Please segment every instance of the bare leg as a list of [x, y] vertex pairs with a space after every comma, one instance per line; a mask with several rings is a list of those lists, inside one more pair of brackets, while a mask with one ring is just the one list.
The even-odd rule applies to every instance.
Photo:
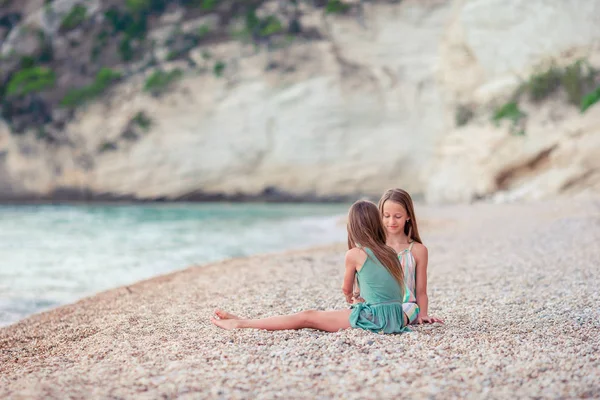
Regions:
[[296, 314], [259, 319], [227, 319], [219, 320], [211, 317], [212, 323], [226, 330], [245, 328], [263, 329], [272, 331], [277, 330], [287, 330], [309, 328], [330, 332], [336, 332], [342, 329], [346, 329], [350, 327], [349, 317], [352, 310], [347, 308], [346, 310], [328, 311], [304, 311]]
[[219, 309], [218, 309], [216, 310], [215, 311], [215, 315], [219, 317], [221, 320], [230, 319], [241, 319], [237, 316]]

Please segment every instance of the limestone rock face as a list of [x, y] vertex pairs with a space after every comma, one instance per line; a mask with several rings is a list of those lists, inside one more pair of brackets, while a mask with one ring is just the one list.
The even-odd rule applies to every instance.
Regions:
[[431, 173], [425, 192], [429, 203], [467, 202], [477, 198], [491, 197], [499, 201], [539, 199], [564, 192], [575, 193], [600, 190], [600, 107], [592, 108], [583, 115], [573, 109], [562, 120], [552, 123], [548, 117], [553, 108], [565, 108], [562, 103], [547, 105], [527, 123], [525, 136], [507, 135], [505, 127], [475, 125], [454, 131], [443, 138], [436, 150], [435, 162], [430, 166]]
[[[512, 136], [506, 126], [495, 127], [484, 113], [465, 126], [455, 129], [456, 108], [463, 103], [481, 109], [509, 94], [540, 62], [551, 59], [568, 60], [581, 56], [600, 67], [600, 2], [583, 2], [575, 7], [564, 1], [523, 0], [411, 1], [392, 4], [368, 4], [361, 19], [345, 16], [316, 16], [310, 21], [325, 35], [322, 40], [298, 43], [277, 51], [257, 53], [235, 41], [211, 47], [213, 58], [225, 62], [224, 77], [190, 72], [168, 93], [158, 98], [143, 92], [144, 76], [133, 76], [117, 86], [103, 99], [80, 109], [65, 131], [69, 146], [47, 145], [30, 135], [13, 135], [0, 124], [0, 197], [49, 195], [66, 188], [85, 192], [142, 198], [177, 198], [191, 193], [260, 195], [273, 190], [300, 196], [377, 195], [390, 186], [402, 187], [433, 202], [462, 202], [493, 195], [499, 200], [541, 197], [598, 189], [600, 104], [582, 114], [559, 97], [540, 105], [527, 105], [528, 117], [525, 136]], [[132, 135], [128, 129], [133, 118], [142, 112], [153, 120], [149, 130]], [[212, 66], [197, 48], [190, 56], [200, 65]]]

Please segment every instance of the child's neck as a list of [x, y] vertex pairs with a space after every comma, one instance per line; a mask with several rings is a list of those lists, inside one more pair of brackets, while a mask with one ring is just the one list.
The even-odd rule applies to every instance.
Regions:
[[407, 235], [404, 232], [396, 234], [390, 235], [388, 235], [386, 243], [389, 245], [395, 246], [400, 245], [405, 245], [409, 243], [410, 241]]

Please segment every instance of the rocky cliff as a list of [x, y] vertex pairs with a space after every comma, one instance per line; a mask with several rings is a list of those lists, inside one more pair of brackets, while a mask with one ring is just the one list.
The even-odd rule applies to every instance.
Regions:
[[493, 196], [499, 199], [535, 198], [600, 189], [600, 74], [600, 3], [531, 0], [411, 1], [178, 1], [0, 1], [1, 11], [2, 119], [0, 123], [0, 198], [51, 198], [55, 197], [165, 199], [225, 197], [332, 198], [360, 194], [378, 194], [388, 186], [401, 186], [434, 202], [468, 201]]

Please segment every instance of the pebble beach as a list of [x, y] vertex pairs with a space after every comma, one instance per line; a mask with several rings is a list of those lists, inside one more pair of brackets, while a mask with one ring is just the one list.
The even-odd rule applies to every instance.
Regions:
[[383, 335], [352, 329], [330, 334], [311, 330], [270, 332], [253, 330], [222, 331], [208, 321], [217, 306], [240, 316], [258, 318], [310, 309], [324, 310], [346, 308], [341, 289], [345, 245], [339, 245], [256, 256], [197, 266], [108, 291], [28, 318], [0, 330], [0, 398], [27, 399], [101, 398], [136, 399], [176, 398], [353, 399], [378, 398], [446, 399], [451, 398], [600, 398], [600, 197], [583, 197], [514, 204], [477, 204], [439, 207], [420, 206], [416, 209], [423, 238], [429, 250], [429, 284], [430, 314], [445, 320], [445, 324], [414, 326], [409, 334]]

